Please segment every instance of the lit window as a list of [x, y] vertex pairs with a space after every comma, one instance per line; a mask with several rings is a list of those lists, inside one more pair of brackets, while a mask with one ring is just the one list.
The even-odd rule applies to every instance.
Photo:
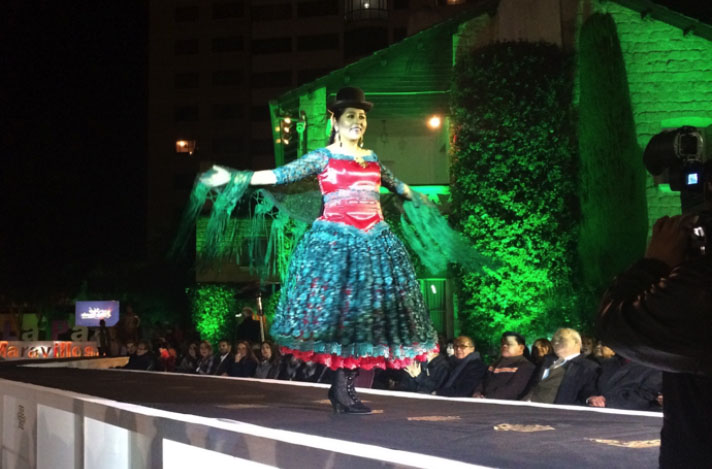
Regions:
[[387, 0], [346, 0], [345, 5], [345, 17], [347, 21], [367, 20], [378, 19], [388, 19], [388, 9]]
[[196, 140], [186, 140], [180, 139], [175, 142], [176, 153], [186, 154], [190, 156], [195, 152], [196, 146]]

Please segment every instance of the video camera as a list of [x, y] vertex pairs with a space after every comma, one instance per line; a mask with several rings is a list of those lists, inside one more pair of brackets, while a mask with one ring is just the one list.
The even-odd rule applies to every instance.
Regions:
[[685, 126], [672, 130], [665, 130], [652, 137], [644, 152], [643, 159], [645, 167], [658, 183], [668, 183], [671, 190], [680, 192], [682, 214], [697, 214], [699, 218], [693, 230], [691, 245], [693, 254], [704, 255], [712, 246], [708, 246], [707, 233], [712, 239], [712, 212], [710, 208], [712, 200], [707, 200], [712, 194], [705, 190], [705, 184], [712, 181], [712, 126], [702, 128], [690, 126]]

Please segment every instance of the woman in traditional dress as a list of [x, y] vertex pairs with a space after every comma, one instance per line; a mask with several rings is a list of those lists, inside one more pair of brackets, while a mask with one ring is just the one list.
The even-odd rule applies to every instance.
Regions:
[[[391, 231], [383, 216], [379, 200], [379, 188], [383, 185], [407, 200], [422, 204], [421, 198], [383, 166], [374, 152], [363, 148], [363, 137], [367, 127], [367, 114], [373, 106], [358, 87], [345, 87], [327, 107], [331, 115], [332, 132], [328, 146], [312, 151], [295, 161], [275, 169], [254, 172], [249, 179], [250, 185], [267, 185], [292, 183], [310, 176], [317, 175], [323, 199], [323, 212], [304, 235], [293, 252], [270, 334], [285, 355], [290, 354], [303, 360], [320, 363], [336, 371], [328, 396], [336, 413], [366, 414], [372, 411], [361, 402], [354, 389], [354, 380], [358, 369], [387, 368], [403, 368], [415, 360], [424, 361], [428, 353], [437, 349], [437, 336], [429, 318], [415, 273], [404, 245]], [[213, 187], [236, 180], [235, 173], [216, 167], [200, 179], [203, 184]]]

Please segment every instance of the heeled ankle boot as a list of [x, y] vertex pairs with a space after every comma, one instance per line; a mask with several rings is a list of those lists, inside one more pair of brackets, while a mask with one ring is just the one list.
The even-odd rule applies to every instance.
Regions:
[[357, 368], [353, 370], [346, 370], [345, 372], [347, 384], [347, 391], [353, 403], [352, 408], [354, 409], [358, 409], [359, 413], [370, 413], [373, 411], [371, 409], [362, 403], [357, 394], [355, 388], [355, 380], [359, 373]]
[[342, 369], [338, 369], [335, 374], [333, 383], [328, 392], [328, 396], [332, 404], [334, 413], [361, 414], [368, 414], [372, 411], [358, 400], [358, 404], [352, 399], [352, 393], [355, 397], [355, 390], [350, 391], [348, 377], [350, 371]]

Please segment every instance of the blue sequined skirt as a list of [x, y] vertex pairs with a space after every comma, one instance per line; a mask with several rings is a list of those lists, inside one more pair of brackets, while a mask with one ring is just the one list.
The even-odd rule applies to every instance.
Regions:
[[272, 337], [286, 352], [336, 368], [403, 367], [414, 359], [423, 360], [426, 353], [437, 348], [437, 337], [426, 309], [418, 280], [403, 244], [389, 229], [385, 221], [366, 232], [344, 224], [317, 220], [300, 241], [292, 257], [271, 332]]

